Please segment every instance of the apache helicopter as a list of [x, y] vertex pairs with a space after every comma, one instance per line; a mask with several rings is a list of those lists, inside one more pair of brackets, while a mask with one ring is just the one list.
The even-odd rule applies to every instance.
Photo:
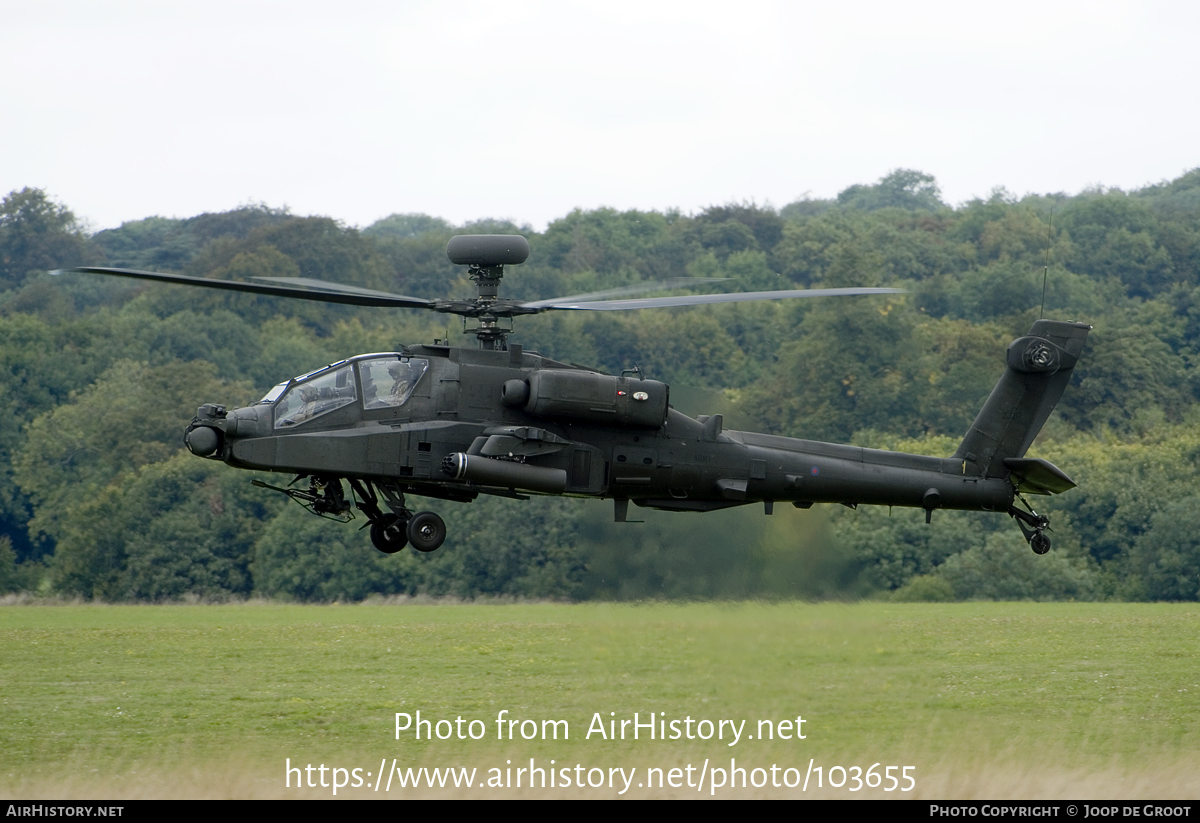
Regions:
[[[476, 319], [479, 348], [452, 347], [445, 341], [353, 357], [279, 383], [255, 405], [231, 410], [216, 403], [202, 405], [183, 436], [191, 453], [240, 468], [298, 475], [287, 488], [252, 482], [286, 494], [319, 515], [348, 522], [358, 508], [369, 520], [371, 541], [384, 554], [409, 546], [426, 553], [442, 546], [447, 526], [436, 513], [411, 511], [405, 495], [469, 502], [482, 493], [527, 500], [527, 493], [613, 499], [615, 521], [626, 522], [629, 503], [667, 511], [704, 512], [759, 502], [770, 515], [776, 501], [807, 509], [815, 503], [867, 504], [923, 508], [928, 522], [938, 508], [1008, 513], [1036, 554], [1049, 551], [1048, 519], [1035, 511], [1022, 494], [1056, 494], [1076, 484], [1049, 461], [1023, 456], [1065, 390], [1091, 327], [1081, 323], [1041, 320], [1008, 347], [1004, 372], [953, 456], [940, 458], [723, 429], [722, 415], [688, 417], [671, 407], [668, 386], [630, 369], [618, 376], [554, 360], [508, 342], [512, 317], [554, 310], [621, 310], [785, 298], [896, 293], [900, 289], [850, 288], [597, 300], [679, 286], [677, 281], [534, 302], [519, 302], [498, 297], [504, 266], [524, 263], [530, 248], [522, 236], [468, 235], [452, 237], [446, 249], [452, 264], [465, 265], [478, 290], [475, 300], [429, 300], [299, 277], [255, 278], [263, 284], [87, 266], [76, 271], [359, 306], [424, 308]], [[307, 488], [291, 487], [307, 478]]]

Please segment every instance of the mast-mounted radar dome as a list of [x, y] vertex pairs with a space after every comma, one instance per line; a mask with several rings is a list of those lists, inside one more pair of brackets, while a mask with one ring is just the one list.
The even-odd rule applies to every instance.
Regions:
[[459, 235], [451, 238], [447, 246], [447, 255], [450, 261], [457, 265], [467, 265], [475, 267], [490, 267], [523, 263], [528, 257], [530, 251], [528, 241], [521, 235]]

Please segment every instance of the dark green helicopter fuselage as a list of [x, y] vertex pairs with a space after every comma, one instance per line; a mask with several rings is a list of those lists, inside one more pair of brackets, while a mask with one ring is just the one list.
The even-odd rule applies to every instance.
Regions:
[[[803, 508], [819, 502], [1009, 512], [1018, 491], [1046, 494], [1069, 489], [1074, 483], [1046, 461], [1025, 459], [1024, 452], [1058, 399], [1082, 347], [1087, 326], [1038, 320], [1029, 336], [1013, 342], [1005, 373], [955, 456], [940, 458], [723, 429], [721, 416], [691, 418], [670, 407], [667, 385], [627, 374], [619, 377], [551, 360], [514, 346], [504, 351], [420, 345], [395, 353], [360, 355], [284, 384], [258, 404], [226, 413], [219, 405], [203, 406], [187, 432], [191, 450], [240, 468], [381, 485], [398, 493], [467, 502], [481, 493], [515, 496], [532, 493], [615, 499], [617, 520], [624, 520], [627, 503], [673, 511], [708, 511], [751, 503], [789, 502]], [[382, 402], [378, 382], [386, 366], [417, 375], [402, 402]], [[297, 412], [302, 396], [327, 405], [307, 419]], [[1029, 361], [1033, 350], [1051, 352], [1052, 364]], [[320, 401], [311, 385], [335, 400]]]

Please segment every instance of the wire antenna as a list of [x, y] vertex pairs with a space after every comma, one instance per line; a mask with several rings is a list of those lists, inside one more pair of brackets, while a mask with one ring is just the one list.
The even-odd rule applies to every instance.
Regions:
[[1041, 306], [1040, 319], [1044, 319], [1044, 308], [1048, 276], [1048, 264], [1052, 237], [1053, 211], [1054, 207], [1052, 203], [1050, 212], [1044, 268], [1043, 288]]

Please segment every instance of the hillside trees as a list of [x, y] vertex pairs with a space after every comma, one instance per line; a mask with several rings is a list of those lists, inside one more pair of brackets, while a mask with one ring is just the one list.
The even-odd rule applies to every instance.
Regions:
[[170, 271], [178, 271], [187, 265], [205, 245], [222, 238], [240, 239], [256, 228], [286, 220], [289, 216], [286, 209], [273, 209], [262, 204], [244, 206], [224, 213], [207, 213], [185, 219], [154, 217], [123, 223], [119, 228], [100, 231], [92, 239], [106, 254], [111, 265], [129, 268]]
[[93, 248], [74, 214], [65, 206], [54, 203], [43, 190], [27, 188], [9, 193], [0, 203], [0, 287], [11, 288], [21, 285], [35, 272], [67, 267], [81, 264]]
[[163, 461], [145, 464], [114, 477], [113, 481], [75, 500], [53, 526], [58, 543], [51, 572], [56, 591], [108, 601], [168, 600], [190, 595], [219, 599], [250, 595], [254, 590], [251, 572], [255, 541], [269, 519], [280, 507], [282, 501], [265, 496], [240, 477], [216, 463], [198, 460], [182, 449]]
[[[181, 452], [181, 430], [201, 402], [245, 403], [281, 380], [351, 354], [446, 336], [447, 320], [431, 313], [370, 311], [38, 272], [74, 262], [112, 262], [221, 278], [311, 277], [425, 297], [464, 297], [473, 287], [445, 257], [445, 241], [461, 228], [427, 215], [394, 215], [360, 232], [331, 220], [253, 206], [181, 220], [148, 218], [87, 238], [70, 212], [33, 188], [9, 194], [0, 213], [0, 251], [8, 255], [0, 283], [0, 472], [0, 588], [35, 586], [107, 600], [262, 594], [300, 599], [357, 599], [372, 593], [474, 596], [619, 597], [845, 596], [899, 591], [900, 596], [1196, 599], [1197, 558], [1184, 526], [1195, 507], [1197, 360], [1200, 355], [1200, 171], [1142, 190], [1017, 197], [1001, 190], [952, 209], [928, 174], [901, 170], [828, 200], [803, 200], [779, 210], [751, 203], [716, 205], [696, 214], [580, 209], [529, 235], [531, 260], [506, 272], [504, 294], [531, 300], [678, 277], [727, 278], [702, 290], [754, 290], [857, 285], [905, 286], [909, 295], [614, 313], [552, 313], [518, 320], [516, 335], [526, 348], [616, 373], [637, 363], [648, 376], [672, 382], [672, 396], [762, 431], [943, 455], [952, 453], [1003, 368], [1004, 348], [1040, 315], [1045, 261], [1045, 314], [1095, 325], [1072, 385], [1030, 455], [1050, 458], [1081, 485], [1067, 494], [1035, 502], [1054, 517], [1054, 552], [1033, 558], [1006, 516], [938, 512], [928, 527], [920, 512], [871, 509], [812, 512], [825, 525], [783, 527], [748, 508], [733, 517], [657, 513], [643, 526], [616, 523], [571, 500], [428, 505], [450, 521], [452, 540], [434, 556], [376, 556], [361, 532], [317, 519], [248, 484], [249, 475]], [[492, 220], [483, 231], [520, 228]]]
[[844, 209], [867, 211], [889, 208], [912, 210], [935, 211], [946, 206], [940, 199], [940, 190], [933, 176], [919, 171], [907, 169], [896, 169], [872, 185], [853, 185], [838, 194], [836, 203]]
[[36, 511], [30, 523], [32, 529], [60, 540], [66, 522], [77, 508], [129, 471], [169, 459], [181, 448], [181, 433], [201, 403], [216, 397], [228, 397], [231, 405], [243, 405], [253, 398], [250, 387], [230, 385], [218, 379], [213, 365], [203, 361], [173, 362], [155, 367], [133, 361], [117, 361], [92, 384], [61, 405], [35, 419], [28, 427], [25, 443], [15, 461], [16, 480], [32, 500]]

